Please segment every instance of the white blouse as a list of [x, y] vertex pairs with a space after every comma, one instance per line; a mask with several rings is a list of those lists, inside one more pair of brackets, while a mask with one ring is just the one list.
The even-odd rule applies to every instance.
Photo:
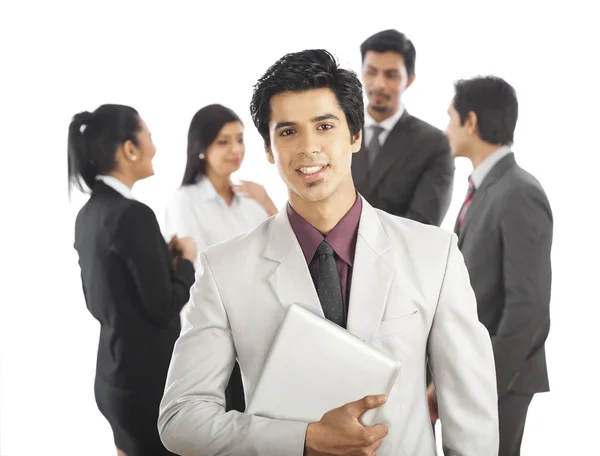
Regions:
[[176, 235], [182, 237], [190, 236], [196, 243], [198, 252], [212, 245], [244, 233], [254, 228], [267, 218], [268, 214], [259, 203], [254, 200], [235, 195], [229, 207], [217, 192], [208, 178], [204, 177], [195, 184], [179, 188], [168, 203], [166, 212], [165, 229], [168, 236]]

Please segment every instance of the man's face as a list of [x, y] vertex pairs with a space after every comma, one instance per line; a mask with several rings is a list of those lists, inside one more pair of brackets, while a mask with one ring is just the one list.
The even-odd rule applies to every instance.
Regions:
[[468, 118], [464, 125], [461, 125], [460, 115], [459, 114], [454, 107], [454, 103], [452, 101], [448, 109], [449, 122], [444, 132], [448, 139], [453, 157], [468, 157], [470, 148], [471, 136], [467, 124], [472, 122]]
[[363, 82], [367, 94], [370, 110], [381, 113], [388, 113], [391, 115], [399, 109], [402, 94], [412, 83], [414, 79], [414, 75], [408, 77], [404, 58], [401, 54], [391, 51], [380, 53], [372, 51], [367, 51], [363, 63]]
[[351, 174], [351, 156], [361, 148], [361, 133], [351, 136], [345, 115], [331, 89], [323, 88], [309, 90], [302, 92], [283, 92], [271, 98], [270, 104], [271, 112], [269, 126], [271, 148], [266, 150], [270, 163], [276, 163], [280, 175], [287, 185], [290, 193], [290, 200], [297, 198], [309, 202], [320, 202], [326, 200], [339, 191], [354, 191]]

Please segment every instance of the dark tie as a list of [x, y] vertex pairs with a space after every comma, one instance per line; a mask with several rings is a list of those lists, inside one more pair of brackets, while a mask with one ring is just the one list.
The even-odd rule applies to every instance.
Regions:
[[475, 192], [475, 187], [473, 182], [471, 178], [469, 178], [469, 186], [467, 194], [460, 211], [459, 215], [458, 226], [459, 230], [461, 230], [463, 226], [467, 211], [472, 200], [473, 196]]
[[324, 314], [326, 318], [340, 326], [345, 327], [344, 314], [340, 280], [334, 256], [334, 250], [324, 239], [316, 250], [319, 257], [319, 263], [317, 283], [317, 290]]
[[380, 151], [381, 147], [379, 135], [384, 131], [384, 128], [378, 125], [374, 125], [370, 127], [372, 132], [372, 137], [368, 145], [368, 160], [369, 170], [373, 167], [374, 162]]

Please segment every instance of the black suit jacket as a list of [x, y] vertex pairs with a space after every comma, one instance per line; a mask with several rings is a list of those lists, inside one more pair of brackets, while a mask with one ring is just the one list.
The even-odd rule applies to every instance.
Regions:
[[447, 139], [440, 130], [417, 118], [405, 111], [386, 139], [370, 171], [368, 167], [368, 153], [363, 134], [363, 143], [360, 151], [353, 156], [352, 169], [353, 180], [358, 191], [373, 206], [391, 214], [438, 226], [442, 223], [450, 204], [453, 187], [455, 167]]
[[463, 255], [477, 301], [479, 318], [490, 333], [494, 351], [499, 398], [510, 392], [525, 394], [549, 391], [549, 384], [544, 345], [550, 329], [550, 306], [552, 276], [551, 251], [553, 236], [553, 215], [547, 196], [536, 178], [518, 166], [512, 153], [500, 160], [490, 171], [474, 194], [465, 216], [462, 229], [456, 231], [459, 236], [458, 245]]
[[83, 289], [88, 310], [101, 324], [96, 375], [106, 385], [120, 390], [163, 389], [174, 345], [180, 333], [180, 311], [189, 299], [191, 287], [194, 281], [194, 265], [183, 259], [176, 270], [153, 211], [143, 203], [126, 198], [102, 182], [98, 182], [94, 187], [90, 198], [80, 211], [76, 219], [74, 248], [78, 251]]

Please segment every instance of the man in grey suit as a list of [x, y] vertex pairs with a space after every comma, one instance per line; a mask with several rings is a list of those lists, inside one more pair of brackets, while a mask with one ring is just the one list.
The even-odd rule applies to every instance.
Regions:
[[438, 226], [442, 223], [450, 204], [452, 192], [455, 166], [447, 140], [440, 130], [408, 113], [401, 101], [402, 94], [414, 82], [416, 52], [412, 42], [397, 30], [385, 30], [368, 38], [361, 46], [363, 68], [362, 79], [368, 99], [361, 151], [353, 158], [352, 175], [357, 189], [371, 205], [391, 214]]
[[[500, 456], [519, 455], [528, 407], [535, 393], [549, 391], [544, 345], [550, 328], [549, 306], [551, 291], [551, 249], [553, 234], [553, 217], [546, 194], [536, 178], [518, 166], [511, 148], [518, 114], [518, 104], [515, 91], [505, 80], [494, 77], [473, 78], [455, 83], [455, 96], [448, 110], [450, 120], [446, 131], [454, 157], [466, 157], [472, 162], [474, 169], [469, 179], [469, 191], [458, 217], [455, 228], [477, 300], [479, 319], [490, 332], [495, 359], [499, 404]], [[431, 405], [433, 397], [433, 387], [429, 387]]]

